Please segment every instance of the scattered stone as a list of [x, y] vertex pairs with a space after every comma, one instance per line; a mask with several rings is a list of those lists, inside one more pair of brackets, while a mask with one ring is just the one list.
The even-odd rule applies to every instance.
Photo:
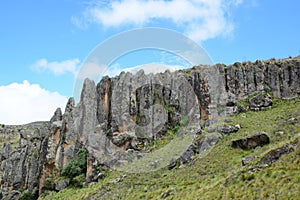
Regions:
[[249, 110], [249, 106], [239, 105], [235, 106], [233, 108], [233, 113], [236, 114], [243, 113]]
[[284, 131], [279, 131], [277, 132], [276, 133], [276, 134], [281, 135], [281, 136], [285, 134]]
[[150, 166], [154, 168], [158, 168], [157, 167], [160, 161], [161, 163], [162, 159], [163, 158], [158, 158], [160, 159], [155, 160], [150, 163]]
[[242, 165], [244, 166], [248, 164], [250, 162], [256, 158], [256, 156], [255, 155], [252, 155], [242, 158]]
[[213, 135], [209, 135], [205, 137], [200, 140], [196, 140], [194, 143], [194, 144], [196, 148], [194, 149], [195, 151], [195, 153], [199, 154], [203, 152], [207, 151], [217, 144], [219, 140], [219, 134], [211, 134]]
[[249, 149], [256, 148], [256, 147], [265, 145], [270, 143], [270, 139], [266, 133], [259, 133], [261, 134], [257, 134], [250, 137], [245, 138], [232, 141], [232, 147], [236, 148], [247, 149], [247, 150]]
[[175, 168], [177, 164], [178, 160], [177, 158], [173, 158], [170, 162], [169, 166], [168, 167], [169, 170], [171, 170]]
[[280, 159], [281, 156], [289, 153], [293, 151], [294, 151], [292, 147], [287, 145], [284, 146], [276, 149], [274, 149], [270, 151], [261, 159], [261, 163], [264, 164], [270, 164], [274, 162], [275, 162]]
[[212, 133], [216, 131], [218, 129], [215, 127], [209, 127], [207, 132], [210, 133]]
[[178, 163], [183, 164], [185, 164], [191, 161], [194, 155], [195, 156], [196, 154], [200, 154], [207, 151], [212, 148], [212, 147], [218, 143], [220, 135], [218, 134], [212, 134], [202, 137], [201, 134], [198, 138], [194, 138], [194, 141], [178, 159], [177, 158], [173, 158], [170, 162], [169, 167], [168, 165], [169, 170], [170, 170], [176, 167]]
[[230, 119], [226, 118], [225, 118], [224, 121], [226, 123], [234, 122]]
[[291, 122], [296, 121], [296, 118], [292, 117], [294, 118], [291, 118], [287, 121]]
[[254, 97], [249, 100], [250, 108], [250, 110], [254, 111], [258, 111], [265, 110], [272, 107], [272, 102], [273, 104], [271, 97], [267, 95], [261, 94], [258, 95]]
[[121, 182], [121, 178], [118, 178], [114, 180], [113, 179], [112, 183], [117, 183]]
[[297, 120], [296, 118], [290, 118], [290, 120], [289, 118], [287, 122], [290, 124], [294, 124], [298, 121]]
[[171, 195], [172, 195], [173, 191], [174, 193], [174, 188], [172, 188], [166, 191], [161, 194], [161, 198], [164, 199]]
[[261, 146], [257, 146], [256, 148], [255, 146], [255, 150], [258, 150], [262, 148]]
[[219, 126], [217, 129], [217, 131], [223, 135], [229, 135], [229, 134], [237, 132], [239, 129], [240, 128], [229, 126], [231, 125], [222, 125], [224, 126]]
[[180, 157], [181, 160], [183, 164], [184, 164], [190, 161], [195, 154], [195, 148], [194, 144], [191, 144], [187, 149]]
[[236, 124], [234, 127], [238, 129], [242, 129], [241, 128], [240, 124]]
[[55, 190], [58, 191], [62, 190], [68, 187], [69, 186], [70, 180], [68, 179], [63, 179], [65, 180], [61, 180], [57, 182], [55, 186]]
[[94, 181], [92, 182], [97, 182], [105, 177], [105, 174], [101, 172], [99, 173], [95, 176], [94, 176], [92, 180]]

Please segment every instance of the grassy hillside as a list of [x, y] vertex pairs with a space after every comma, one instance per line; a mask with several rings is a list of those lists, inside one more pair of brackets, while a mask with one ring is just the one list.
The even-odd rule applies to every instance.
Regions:
[[[201, 158], [196, 156], [193, 161], [186, 166], [171, 170], [165, 169], [143, 174], [127, 174], [117, 171], [110, 171], [104, 179], [95, 184], [81, 188], [70, 188], [57, 192], [48, 192], [39, 199], [51, 200], [58, 199], [296, 199], [300, 197], [300, 146], [298, 141], [300, 138], [300, 98], [290, 100], [273, 100], [273, 108], [265, 111], [255, 112], [250, 111], [229, 117], [232, 121], [228, 125], [233, 125], [240, 124], [241, 128], [238, 132], [222, 138], [213, 149]], [[236, 149], [231, 147], [232, 140], [242, 138], [253, 135], [262, 131], [267, 133], [270, 138], [270, 144], [257, 149], [249, 150]], [[294, 145], [291, 153], [284, 155], [276, 162], [261, 167], [261, 160], [269, 151], [282, 147], [287, 144], [294, 144], [298, 142], [298, 145]], [[242, 158], [253, 154], [256, 158], [244, 167], [241, 163]], [[115, 181], [118, 177], [120, 181]]]

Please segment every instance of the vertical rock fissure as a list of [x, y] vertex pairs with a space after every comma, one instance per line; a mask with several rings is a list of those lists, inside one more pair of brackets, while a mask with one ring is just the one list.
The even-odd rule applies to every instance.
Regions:
[[227, 70], [227, 66], [225, 66], [224, 69], [225, 85], [225, 89], [227, 93], [229, 90], [228, 82], [228, 78], [227, 75], [228, 77]]
[[257, 69], [255, 65], [253, 68], [253, 79], [255, 87], [255, 90], [257, 90], [257, 86], [258, 86], [256, 77], [257, 75]]
[[278, 81], [278, 85], [279, 95], [281, 99], [281, 95], [283, 94], [283, 75], [282, 71], [280, 67], [276, 65]]

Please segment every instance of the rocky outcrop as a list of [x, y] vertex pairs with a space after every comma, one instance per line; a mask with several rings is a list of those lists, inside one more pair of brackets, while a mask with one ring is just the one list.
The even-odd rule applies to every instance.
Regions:
[[20, 131], [19, 129], [20, 134], [19, 145], [16, 150], [12, 151], [9, 144], [5, 145], [4, 149], [2, 150], [1, 155], [2, 159], [0, 169], [1, 185], [1, 189], [3, 193], [9, 193], [10, 191], [17, 190], [21, 188], [25, 188], [29, 190], [37, 197], [39, 188], [39, 180], [41, 173], [42, 167], [45, 161], [46, 155], [46, 146], [50, 132], [48, 128], [48, 122], [43, 123], [30, 124], [25, 126], [24, 125]]
[[237, 125], [233, 127], [229, 125], [223, 125], [218, 127], [217, 126], [217, 130], [220, 134], [225, 135], [230, 135], [228, 134], [239, 132], [237, 131], [241, 128], [239, 127], [241, 126]]
[[211, 149], [212, 147], [218, 143], [220, 136], [219, 134], [215, 134], [201, 135], [195, 134], [198, 135], [182, 154], [178, 157], [180, 158], [173, 158], [170, 162], [168, 169], [170, 169], [170, 170], [176, 167], [177, 166], [183, 165], [190, 162], [195, 155], [203, 154], [204, 153]]
[[[196, 66], [190, 69], [146, 75], [142, 70], [135, 75], [123, 72], [117, 77], [103, 77], [99, 83], [85, 79], [80, 99], [76, 106], [74, 98], [70, 98], [63, 114], [61, 109], [57, 109], [50, 121], [31, 125], [13, 127], [14, 133], [20, 137], [18, 145], [6, 143], [1, 153], [0, 182], [2, 192], [7, 193], [22, 188], [32, 192], [37, 197], [47, 186], [47, 180], [58, 178], [62, 169], [75, 157], [80, 149], [87, 149], [87, 169], [86, 173], [87, 181], [94, 179], [95, 175], [100, 174], [96, 167], [109, 168], [117, 167], [131, 160], [139, 159], [152, 150], [146, 148], [152, 142], [165, 136], [168, 130], [174, 130], [179, 135], [184, 135], [207, 126], [217, 122], [219, 117], [233, 113], [237, 108], [237, 101], [246, 99], [251, 95], [258, 93], [262, 95], [250, 100], [250, 109], [262, 110], [273, 105], [267, 94], [279, 98], [293, 98], [300, 95], [300, 61], [296, 59], [288, 59], [284, 60], [275, 60], [238, 63], [228, 66], [220, 64], [211, 67], [207, 66]], [[195, 155], [208, 150], [218, 141], [219, 135], [192, 141], [186, 148], [179, 157], [181, 163], [185, 164]], [[267, 136], [262, 135], [234, 142], [234, 146], [248, 149], [268, 142]], [[223, 126], [218, 131], [224, 135], [238, 131], [238, 127]], [[9, 127], [0, 128], [0, 133], [8, 133]], [[183, 126], [190, 127], [182, 130]]]
[[271, 98], [270, 95], [262, 94], [260, 94], [250, 99], [249, 101], [250, 107], [249, 105], [250, 109], [250, 110], [255, 111], [265, 110], [272, 107], [272, 103], [273, 103]]
[[261, 164], [266, 165], [266, 164], [270, 164], [274, 162], [275, 162], [280, 159], [280, 157], [284, 155], [294, 151], [293, 145], [294, 146], [296, 146], [296, 144], [292, 145], [286, 145], [276, 149], [270, 150], [266, 155], [265, 154], [261, 160]]
[[232, 141], [232, 147], [236, 148], [247, 149], [252, 149], [254, 148], [263, 146], [270, 143], [270, 139], [268, 135], [265, 133], [259, 133], [261, 134], [257, 134], [250, 137], [245, 138]]
[[55, 190], [59, 191], [64, 189], [67, 188], [68, 184], [69, 186], [70, 180], [68, 179], [63, 179], [65, 180], [60, 180], [60, 181], [56, 183], [55, 188]]

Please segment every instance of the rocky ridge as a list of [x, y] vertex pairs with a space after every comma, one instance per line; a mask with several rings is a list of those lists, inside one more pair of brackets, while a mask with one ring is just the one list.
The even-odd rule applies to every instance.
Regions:
[[[143, 157], [148, 152], [147, 146], [152, 142], [167, 135], [169, 130], [178, 127], [185, 120], [184, 126], [188, 129], [179, 129], [177, 135], [183, 135], [189, 133], [198, 136], [200, 130], [216, 122], [220, 116], [225, 116], [244, 109], [263, 110], [271, 106], [269, 95], [279, 98], [293, 98], [300, 95], [300, 61], [296, 59], [286, 59], [284, 60], [275, 60], [238, 63], [228, 66], [220, 64], [211, 67], [205, 66], [194, 67], [190, 69], [177, 71], [173, 73], [167, 71], [163, 73], [146, 75], [141, 71], [134, 75], [122, 72], [119, 76], [113, 78], [105, 77], [96, 85], [93, 81], [86, 79], [83, 86], [80, 101], [76, 106], [74, 99], [70, 98], [62, 115], [61, 109], [57, 109], [49, 122], [40, 123], [30, 128], [23, 126], [18, 126], [17, 131], [20, 136], [16, 149], [11, 148], [10, 143], [5, 143], [1, 153], [0, 183], [2, 192], [6, 194], [21, 188], [29, 191], [37, 197], [43, 192], [48, 179], [61, 177], [61, 169], [68, 165], [81, 149], [87, 149], [86, 182], [93, 181], [97, 167], [108, 168], [117, 167], [131, 158]], [[180, 156], [181, 162], [185, 163], [197, 152], [216, 143], [218, 139], [214, 137], [210, 140], [192, 142], [185, 152]], [[255, 99], [251, 98], [249, 107], [241, 107], [237, 101], [246, 99], [255, 94]]]

